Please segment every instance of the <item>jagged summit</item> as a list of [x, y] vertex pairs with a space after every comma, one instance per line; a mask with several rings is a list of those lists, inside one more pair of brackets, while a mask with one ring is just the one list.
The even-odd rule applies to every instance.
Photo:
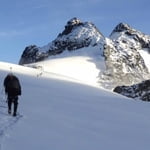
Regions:
[[130, 85], [141, 81], [144, 79], [149, 79], [149, 75], [150, 69], [148, 69], [150, 64], [149, 60], [144, 58], [142, 53], [146, 54], [147, 52], [147, 57], [150, 50], [150, 36], [143, 33], [137, 30], [136, 30], [127, 24], [123, 23], [119, 23], [112, 32], [110, 36], [106, 39], [106, 43], [104, 47], [104, 54], [108, 76], [106, 78], [108, 79], [110, 76], [110, 81], [113, 77], [113, 83], [115, 84], [126, 85]]
[[66, 27], [65, 25], [65, 30], [60, 34], [59, 35], [59, 36], [66, 35], [70, 33], [71, 33], [71, 32], [73, 28], [84, 24], [77, 18], [75, 17], [73, 18], [68, 21]]
[[62, 37], [61, 36], [70, 34], [74, 31], [72, 30], [76, 30], [78, 28], [84, 28], [88, 27], [90, 28], [88, 29], [93, 28], [97, 31], [94, 32], [97, 32], [102, 35], [102, 34], [94, 24], [90, 22], [83, 22], [79, 19], [75, 17], [71, 19], [67, 22], [67, 23], [63, 32], [58, 35], [58, 37]]
[[114, 32], [121, 32], [127, 30], [125, 31], [129, 30], [133, 30], [132, 29], [128, 24], [124, 23], [119, 23], [115, 28], [113, 31]]
[[103, 45], [105, 38], [100, 32], [94, 24], [90, 22], [83, 22], [76, 18], [72, 18], [72, 19], [68, 21], [63, 32], [58, 35], [56, 39], [51, 42], [47, 45], [42, 47], [37, 47], [39, 46], [33, 45], [27, 46], [24, 51], [19, 62], [19, 64], [26, 64], [35, 62], [43, 60], [47, 58], [52, 55], [55, 55], [61, 53], [66, 50], [73, 51], [71, 50], [76, 50], [84, 47], [95, 46], [99, 44]]
[[115, 28], [110, 35], [110, 37], [111, 39], [120, 41], [120, 38], [125, 39], [124, 42], [127, 39], [131, 41], [132, 40], [136, 42], [137, 42], [137, 44], [141, 49], [144, 48], [148, 48], [149, 53], [150, 52], [149, 47], [150, 49], [150, 36], [143, 33], [133, 28], [129, 25], [124, 23], [119, 23]]
[[68, 21], [66, 26], [65, 27], [64, 31], [58, 35], [58, 36], [52, 43], [56, 49], [67, 50], [71, 51], [72, 50], [80, 49], [81, 48], [90, 46], [94, 46], [104, 41], [104, 37], [96, 27], [93, 23], [89, 22], [83, 22], [80, 20], [76, 18], [72, 18], [72, 19]]
[[75, 17], [73, 18], [68, 21], [66, 26], [71, 26], [78, 25], [82, 24], [82, 21], [79, 19]]

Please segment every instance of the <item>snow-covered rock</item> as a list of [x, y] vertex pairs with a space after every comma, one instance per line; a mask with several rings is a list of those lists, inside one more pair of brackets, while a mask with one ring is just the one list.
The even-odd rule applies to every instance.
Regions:
[[99, 44], [101, 44], [103, 45], [105, 37], [104, 39], [104, 37], [96, 27], [93, 23], [89, 22], [83, 22], [76, 18], [70, 19], [67, 23], [63, 32], [59, 34], [55, 40], [51, 42], [47, 45], [42, 47], [38, 47], [35, 45], [27, 46], [24, 51], [19, 62], [19, 64], [27, 64], [40, 61], [43, 60], [49, 56], [59, 54], [66, 50], [70, 51], [82, 48], [84, 47], [93, 46], [93, 47]]
[[[129, 25], [121, 23], [115, 27], [109, 38], [106, 39], [106, 43], [104, 46], [104, 55], [106, 63], [106, 67], [107, 69], [103, 75], [103, 79], [106, 80], [111, 80], [112, 84], [115, 85], [130, 85], [141, 81], [150, 78], [149, 74], [150, 74], [149, 70], [150, 56], [150, 36], [144, 34], [132, 28]], [[141, 53], [144, 53], [142, 52], [146, 52], [149, 58], [145, 59]]]
[[132, 98], [138, 98], [145, 101], [150, 101], [150, 80], [148, 80], [141, 82], [141, 83], [130, 86], [119, 86], [114, 89], [114, 92], [116, 92], [125, 96]]

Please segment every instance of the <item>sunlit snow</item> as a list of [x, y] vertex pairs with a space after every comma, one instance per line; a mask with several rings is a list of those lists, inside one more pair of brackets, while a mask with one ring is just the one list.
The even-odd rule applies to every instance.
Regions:
[[134, 150], [149, 150], [150, 142], [149, 144], [150, 132], [149, 128], [150, 126], [150, 121], [149, 117], [150, 111], [150, 104], [142, 101], [130, 99], [99, 87], [97, 83], [99, 72], [105, 68], [105, 65], [96, 59], [102, 60], [102, 56], [96, 54], [100, 52], [95, 48], [93, 55], [89, 55], [90, 49], [88, 53], [81, 50], [73, 53], [72, 57], [67, 57], [67, 52], [58, 57], [56, 56], [43, 62], [32, 64], [32, 68], [0, 62], [0, 83], [2, 87], [4, 79], [8, 72], [12, 72], [19, 77], [22, 87], [22, 95], [19, 99], [19, 106], [18, 113], [23, 116], [18, 119], [7, 114], [7, 106], [5, 102], [5, 98], [4, 89], [2, 88], [0, 97], [0, 150], [70, 150]]
[[140, 50], [142, 51], [139, 51], [144, 60], [145, 63], [148, 68], [148, 69], [150, 73], [150, 53], [147, 52], [149, 51], [144, 50]]

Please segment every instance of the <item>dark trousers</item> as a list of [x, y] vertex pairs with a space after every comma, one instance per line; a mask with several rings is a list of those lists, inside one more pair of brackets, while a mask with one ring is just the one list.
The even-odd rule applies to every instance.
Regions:
[[14, 105], [14, 114], [18, 113], [17, 112], [18, 102], [18, 96], [8, 96], [8, 111], [11, 112], [12, 102]]

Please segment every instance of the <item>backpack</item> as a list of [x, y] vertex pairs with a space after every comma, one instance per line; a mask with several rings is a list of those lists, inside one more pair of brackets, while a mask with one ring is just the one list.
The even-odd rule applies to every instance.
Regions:
[[16, 77], [13, 77], [11, 80], [10, 78], [7, 84], [7, 88], [8, 94], [13, 95], [11, 96], [21, 95], [21, 87], [19, 81]]

